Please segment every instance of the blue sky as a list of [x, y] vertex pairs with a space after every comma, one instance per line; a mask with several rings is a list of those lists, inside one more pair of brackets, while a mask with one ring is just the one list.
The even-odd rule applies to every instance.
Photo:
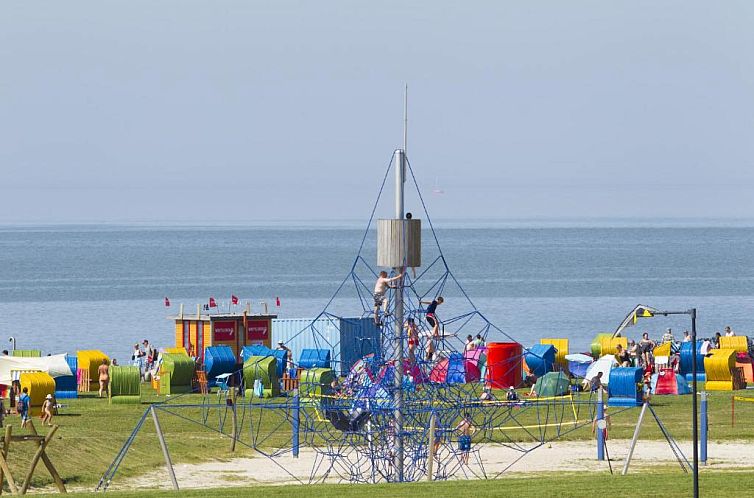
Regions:
[[[402, 85], [409, 84], [410, 110], [409, 156], [432, 213], [441, 218], [680, 217], [754, 218], [754, 6], [751, 2], [645, 1], [459, 2], [132, 1], [3, 2], [0, 9], [0, 222], [159, 221], [200, 222], [291, 219], [357, 219], [367, 217], [392, 151], [402, 140]], [[446, 193], [431, 194], [435, 183]]]

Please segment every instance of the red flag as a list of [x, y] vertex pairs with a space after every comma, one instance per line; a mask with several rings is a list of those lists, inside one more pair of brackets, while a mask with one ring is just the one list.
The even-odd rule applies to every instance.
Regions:
[[276, 297], [276, 306], [279, 307], [281, 306], [280, 299], [279, 297]]
[[165, 297], [164, 299], [164, 303], [165, 307], [170, 307], [170, 302], [168, 297]]
[[233, 305], [237, 305], [239, 300], [238, 301], [238, 297], [234, 295], [231, 295], [231, 301]]
[[209, 300], [209, 307], [212, 308], [217, 307], [216, 301], [215, 301], [214, 297], [210, 297]]

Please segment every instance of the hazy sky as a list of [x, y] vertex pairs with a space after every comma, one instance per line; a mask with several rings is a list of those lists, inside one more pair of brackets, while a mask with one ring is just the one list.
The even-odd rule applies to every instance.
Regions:
[[[0, 7], [0, 222], [109, 221], [240, 221], [244, 220], [366, 218], [391, 154], [402, 139], [402, 84], [409, 84], [410, 104], [409, 156], [434, 216], [462, 218], [573, 217], [754, 217], [754, 2], [638, 1], [465, 2], [251, 1], [55, 1], [43, 2], [5, 1]], [[441, 195], [430, 193], [435, 182], [446, 192]]]

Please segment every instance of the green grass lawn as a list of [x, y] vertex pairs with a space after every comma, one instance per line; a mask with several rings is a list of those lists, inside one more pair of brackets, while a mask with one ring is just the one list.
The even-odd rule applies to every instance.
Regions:
[[[65, 406], [54, 422], [61, 426], [47, 451], [68, 486], [93, 488], [127, 439], [149, 404], [131, 405], [108, 404], [107, 400], [87, 396], [74, 400], [60, 400]], [[190, 421], [202, 420], [202, 409], [174, 410], [179, 416], [160, 410], [160, 418], [173, 461], [177, 463], [190, 463], [255, 454], [247, 447], [240, 443], [235, 453], [230, 454], [230, 417], [224, 408], [210, 410], [207, 427]], [[754, 440], [754, 403], [736, 403], [736, 427], [730, 427], [731, 393], [711, 393], [709, 404], [710, 441]], [[153, 470], [164, 464], [151, 418], [146, 421], [116, 476], [117, 483]], [[653, 405], [663, 422], [677, 440], [691, 439], [691, 396], [663, 396], [653, 399]], [[272, 447], [285, 443], [290, 437], [290, 425], [282, 415], [274, 412], [261, 415], [248, 412], [243, 419], [242, 443], [251, 443], [249, 432], [252, 425], [259, 434], [269, 434], [268, 438], [258, 441], [259, 446]], [[532, 479], [506, 478], [490, 483], [421, 485], [410, 492], [420, 495], [437, 486], [449, 486], [445, 492], [463, 495], [471, 485], [481, 493], [491, 493], [496, 489], [523, 489], [534, 484]], [[611, 439], [631, 438], [639, 412], [638, 408], [612, 414]], [[21, 479], [34, 448], [29, 444], [13, 443], [9, 459], [14, 475]], [[554, 486], [547, 489], [576, 489], [581, 478], [575, 476], [565, 479], [549, 476], [546, 481]], [[592, 440], [591, 426], [587, 426], [562, 436], [568, 440]], [[662, 435], [653, 422], [645, 421], [641, 439], [661, 439]], [[708, 486], [726, 485], [726, 481], [716, 472], [707, 472], [705, 478]], [[36, 486], [51, 484], [51, 479], [41, 466], [32, 484]], [[203, 398], [199, 395], [187, 395], [180, 398], [180, 402], [201, 404]], [[334, 496], [340, 496], [351, 487], [322, 487]], [[144, 389], [144, 401], [163, 401], [165, 397], [156, 397], [150, 389]], [[5, 422], [14, 425], [14, 433], [21, 432], [18, 418], [11, 416]], [[512, 432], [505, 436], [525, 440], [526, 434]], [[220, 419], [227, 415], [223, 430], [227, 435], [219, 433]], [[664, 485], [666, 478], [652, 479], [652, 485]], [[736, 395], [754, 397], [753, 391], [738, 391]], [[642, 487], [638, 484], [626, 487], [632, 494]], [[265, 488], [273, 495], [283, 488]], [[672, 497], [676, 486], [671, 485], [666, 488]], [[386, 487], [383, 492], [388, 496], [395, 487]], [[217, 402], [216, 394], [209, 397], [212, 404]], [[41, 433], [45, 431], [36, 420], [36, 425]], [[683, 478], [680, 474], [667, 480]]]
[[[692, 475], [673, 471], [645, 473], [624, 476], [604, 474], [579, 474], [571, 473], [563, 475], [542, 474], [530, 477], [506, 477], [497, 480], [479, 481], [455, 481], [365, 485], [316, 485], [316, 490], [311, 488], [306, 491], [299, 485], [277, 486], [264, 486], [212, 489], [212, 497], [244, 497], [287, 498], [305, 493], [323, 497], [348, 497], [367, 493], [370, 498], [402, 496], [420, 497], [483, 497], [514, 496], [518, 498], [614, 496], [649, 497], [660, 496], [665, 498], [690, 496], [692, 492]], [[754, 485], [754, 474], [741, 472], [702, 472], [700, 476], [700, 496], [733, 496], [748, 492]], [[108, 496], [119, 498], [164, 497], [201, 497], [207, 495], [207, 490], [196, 490], [168, 491], [108, 492]]]

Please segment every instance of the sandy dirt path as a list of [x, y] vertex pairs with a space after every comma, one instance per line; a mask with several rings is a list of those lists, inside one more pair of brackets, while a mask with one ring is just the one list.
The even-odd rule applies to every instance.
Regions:
[[[309, 448], [301, 450], [300, 457], [296, 459], [289, 454], [271, 460], [262, 456], [250, 458], [236, 458], [225, 461], [214, 461], [196, 464], [180, 464], [174, 466], [180, 488], [200, 488], [262, 484], [285, 484], [321, 480], [325, 469], [312, 473], [316, 453]], [[531, 452], [510, 467], [503, 476], [523, 476], [548, 472], [561, 472], [608, 471], [607, 462], [596, 461], [595, 442], [578, 441], [549, 443]], [[703, 471], [718, 469], [754, 469], [754, 444], [745, 442], [727, 442], [723, 443], [709, 443], [708, 450], [709, 460]], [[678, 465], [668, 444], [663, 441], [640, 441], [634, 454], [629, 472], [634, 473], [651, 466], [667, 466]], [[507, 467], [521, 454], [517, 451], [498, 445], [484, 445], [471, 459], [471, 473], [479, 474], [480, 467], [475, 461], [482, 460], [487, 476], [493, 477]], [[117, 475], [110, 489], [156, 488], [170, 488], [167, 470], [163, 467], [140, 477], [119, 479]], [[608, 448], [614, 471], [619, 472], [628, 453], [629, 440], [609, 440]], [[680, 442], [681, 449], [690, 461], [692, 448], [690, 442]], [[340, 482], [339, 478], [329, 477], [326, 482]]]

